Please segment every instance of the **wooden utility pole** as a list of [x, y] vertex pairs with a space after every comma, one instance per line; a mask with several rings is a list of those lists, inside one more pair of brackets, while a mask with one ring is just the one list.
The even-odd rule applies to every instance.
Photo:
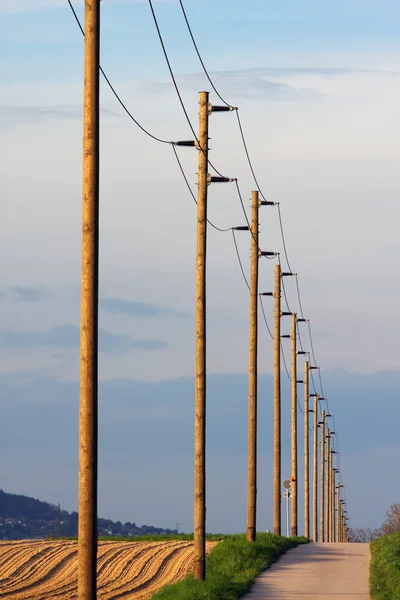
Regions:
[[309, 504], [309, 362], [305, 360], [304, 367], [304, 537], [309, 538], [310, 534], [309, 519], [310, 515]]
[[274, 312], [274, 480], [273, 484], [274, 508], [274, 535], [281, 535], [281, 492], [280, 488], [281, 482], [281, 379], [281, 368], [280, 355], [281, 333], [280, 329], [281, 317], [281, 268], [279, 264], [275, 266]]
[[326, 497], [325, 506], [326, 504], [325, 523], [325, 541], [330, 543], [330, 512], [331, 496], [330, 491], [331, 469], [330, 437], [330, 430], [331, 429], [327, 428], [327, 432], [325, 440], [325, 448], [326, 464], [325, 477]]
[[335, 470], [333, 466], [333, 452], [331, 448], [331, 541], [333, 542], [337, 541], [335, 539], [335, 494], [336, 490], [335, 487], [336, 481], [335, 474]]
[[198, 179], [197, 247], [196, 262], [196, 373], [195, 396], [195, 449], [194, 482], [194, 578], [200, 580], [205, 580], [205, 536], [206, 506], [206, 458], [205, 454], [206, 430], [206, 246], [207, 230], [208, 140], [208, 126], [210, 110], [209, 101], [209, 93], [202, 91], [200, 95], [199, 128]]
[[314, 394], [314, 441], [313, 464], [313, 541], [316, 542], [318, 541], [318, 526], [317, 522], [318, 506], [318, 483], [317, 479], [318, 475], [318, 394]]
[[78, 540], [78, 600], [96, 600], [97, 532], [97, 476], [98, 454], [98, 314], [99, 230], [99, 86], [100, 24], [100, 0], [85, 0], [84, 76], [83, 147], [82, 235], [81, 306], [80, 335], [80, 408], [79, 431], [79, 501]]
[[291, 532], [292, 536], [298, 536], [298, 490], [297, 484], [298, 476], [297, 453], [297, 337], [296, 332], [297, 320], [297, 316], [294, 312], [292, 315], [292, 329], [291, 333], [292, 347], [292, 370], [291, 374], [292, 384], [292, 437], [291, 441], [292, 459], [292, 503], [291, 526]]
[[252, 543], [256, 538], [256, 513], [257, 491], [257, 357], [258, 335], [258, 282], [259, 248], [258, 244], [259, 234], [259, 191], [252, 191], [252, 198], [251, 252], [250, 300], [250, 346], [249, 369], [249, 388], [248, 411], [248, 501], [247, 524], [247, 540]]
[[320, 541], [325, 542], [324, 518], [325, 512], [325, 411], [322, 411], [322, 418], [320, 423], [321, 429], [321, 445], [320, 450], [321, 454], [320, 463]]
[[340, 490], [340, 482], [338, 482], [336, 487], [337, 491], [336, 496], [336, 542], [340, 544], [340, 524], [341, 516], [340, 509], [341, 511]]

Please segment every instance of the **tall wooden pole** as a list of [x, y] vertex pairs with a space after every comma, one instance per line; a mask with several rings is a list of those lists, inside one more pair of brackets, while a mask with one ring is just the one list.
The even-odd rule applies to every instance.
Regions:
[[292, 436], [291, 440], [292, 460], [292, 503], [291, 526], [291, 532], [292, 536], [298, 536], [298, 484], [297, 486], [298, 474], [297, 447], [297, 336], [296, 332], [297, 316], [294, 312], [292, 315], [292, 329], [291, 333], [292, 347], [292, 370], [291, 374], [292, 384]]
[[281, 266], [276, 264], [275, 269], [274, 311], [274, 480], [273, 484], [274, 510], [274, 535], [281, 535], [281, 492], [280, 488], [281, 482], [281, 379], [280, 349], [281, 339], [280, 327], [281, 317]]
[[252, 543], [256, 538], [256, 514], [257, 492], [257, 366], [258, 324], [258, 275], [259, 253], [258, 239], [259, 237], [259, 195], [258, 191], [252, 191], [252, 198], [251, 252], [250, 302], [250, 338], [249, 379], [248, 418], [248, 496], [247, 527], [247, 540]]
[[205, 580], [205, 542], [206, 500], [206, 458], [205, 454], [206, 430], [206, 248], [207, 226], [207, 191], [209, 98], [208, 92], [200, 92], [199, 130], [198, 175], [198, 200], [197, 233], [196, 276], [196, 373], [195, 396], [195, 443], [194, 488], [194, 578], [200, 580]]
[[96, 600], [97, 526], [97, 476], [98, 454], [98, 304], [99, 210], [99, 74], [100, 34], [100, 0], [85, 0], [84, 76], [83, 147], [82, 235], [81, 306], [80, 335], [80, 408], [79, 431], [79, 501], [78, 540], [78, 600]]
[[336, 496], [336, 542], [340, 544], [340, 517], [341, 519], [340, 512], [341, 503], [340, 500], [340, 482], [338, 482], [336, 487], [337, 491]]
[[331, 497], [330, 490], [331, 468], [330, 438], [330, 430], [331, 429], [327, 428], [327, 432], [325, 440], [325, 447], [326, 465], [325, 476], [326, 498], [325, 504], [326, 508], [325, 519], [325, 541], [330, 543], [330, 505]]
[[331, 512], [330, 517], [331, 515], [330, 522], [331, 520], [330, 527], [330, 538], [331, 542], [335, 542], [335, 472], [333, 466], [333, 453], [331, 448], [331, 482], [330, 486], [331, 494]]
[[321, 428], [321, 432], [320, 451], [321, 455], [320, 462], [320, 541], [325, 542], [324, 516], [325, 514], [325, 411], [322, 411]]
[[304, 536], [309, 539], [310, 533], [310, 526], [309, 519], [310, 515], [309, 500], [309, 362], [305, 360], [304, 367]]
[[340, 543], [343, 543], [343, 511], [342, 504], [340, 501], [340, 518], [339, 522], [340, 528], [340, 533], [339, 535], [340, 539]]
[[318, 475], [318, 396], [316, 393], [314, 396], [314, 437], [313, 460], [313, 541], [316, 542], [318, 541], [318, 525], [317, 521], [318, 507], [318, 483], [317, 479]]
[[331, 526], [330, 524], [331, 530], [331, 542], [335, 542], [335, 472], [333, 468], [333, 460], [332, 447], [331, 449]]

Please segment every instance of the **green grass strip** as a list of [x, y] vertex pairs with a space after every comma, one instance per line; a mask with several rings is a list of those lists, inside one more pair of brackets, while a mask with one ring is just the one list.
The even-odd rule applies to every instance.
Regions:
[[400, 599], [400, 532], [383, 536], [379, 538], [371, 543], [370, 582], [371, 596], [372, 600], [393, 600]]
[[152, 596], [152, 600], [236, 600], [245, 594], [250, 588], [255, 578], [280, 557], [283, 553], [299, 544], [308, 542], [307, 538], [286, 538], [265, 533], [258, 533], [256, 542], [252, 543], [247, 542], [245, 535], [219, 536], [223, 539], [206, 558], [206, 582], [195, 580], [192, 574], [181, 581], [163, 588]]

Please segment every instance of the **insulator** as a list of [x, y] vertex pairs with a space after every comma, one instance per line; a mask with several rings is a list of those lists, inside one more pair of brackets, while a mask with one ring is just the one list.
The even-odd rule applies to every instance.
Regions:
[[235, 108], [230, 106], [216, 106], [212, 105], [211, 110], [213, 112], [228, 112], [234, 110], [235, 110]]

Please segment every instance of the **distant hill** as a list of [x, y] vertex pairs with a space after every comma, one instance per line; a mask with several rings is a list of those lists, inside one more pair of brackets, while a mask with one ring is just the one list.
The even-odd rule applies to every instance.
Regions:
[[[60, 505], [56, 506], [27, 496], [7, 493], [0, 489], [0, 539], [8, 539], [13, 540], [24, 539], [45, 538], [51, 536], [77, 536], [78, 512], [69, 513], [61, 509]], [[119, 521], [115, 522], [111, 520], [98, 518], [98, 532], [100, 536], [133, 536], [153, 534], [174, 534], [177, 530], [164, 529], [146, 525], [138, 526], [134, 523], [128, 522], [123, 524]]]

